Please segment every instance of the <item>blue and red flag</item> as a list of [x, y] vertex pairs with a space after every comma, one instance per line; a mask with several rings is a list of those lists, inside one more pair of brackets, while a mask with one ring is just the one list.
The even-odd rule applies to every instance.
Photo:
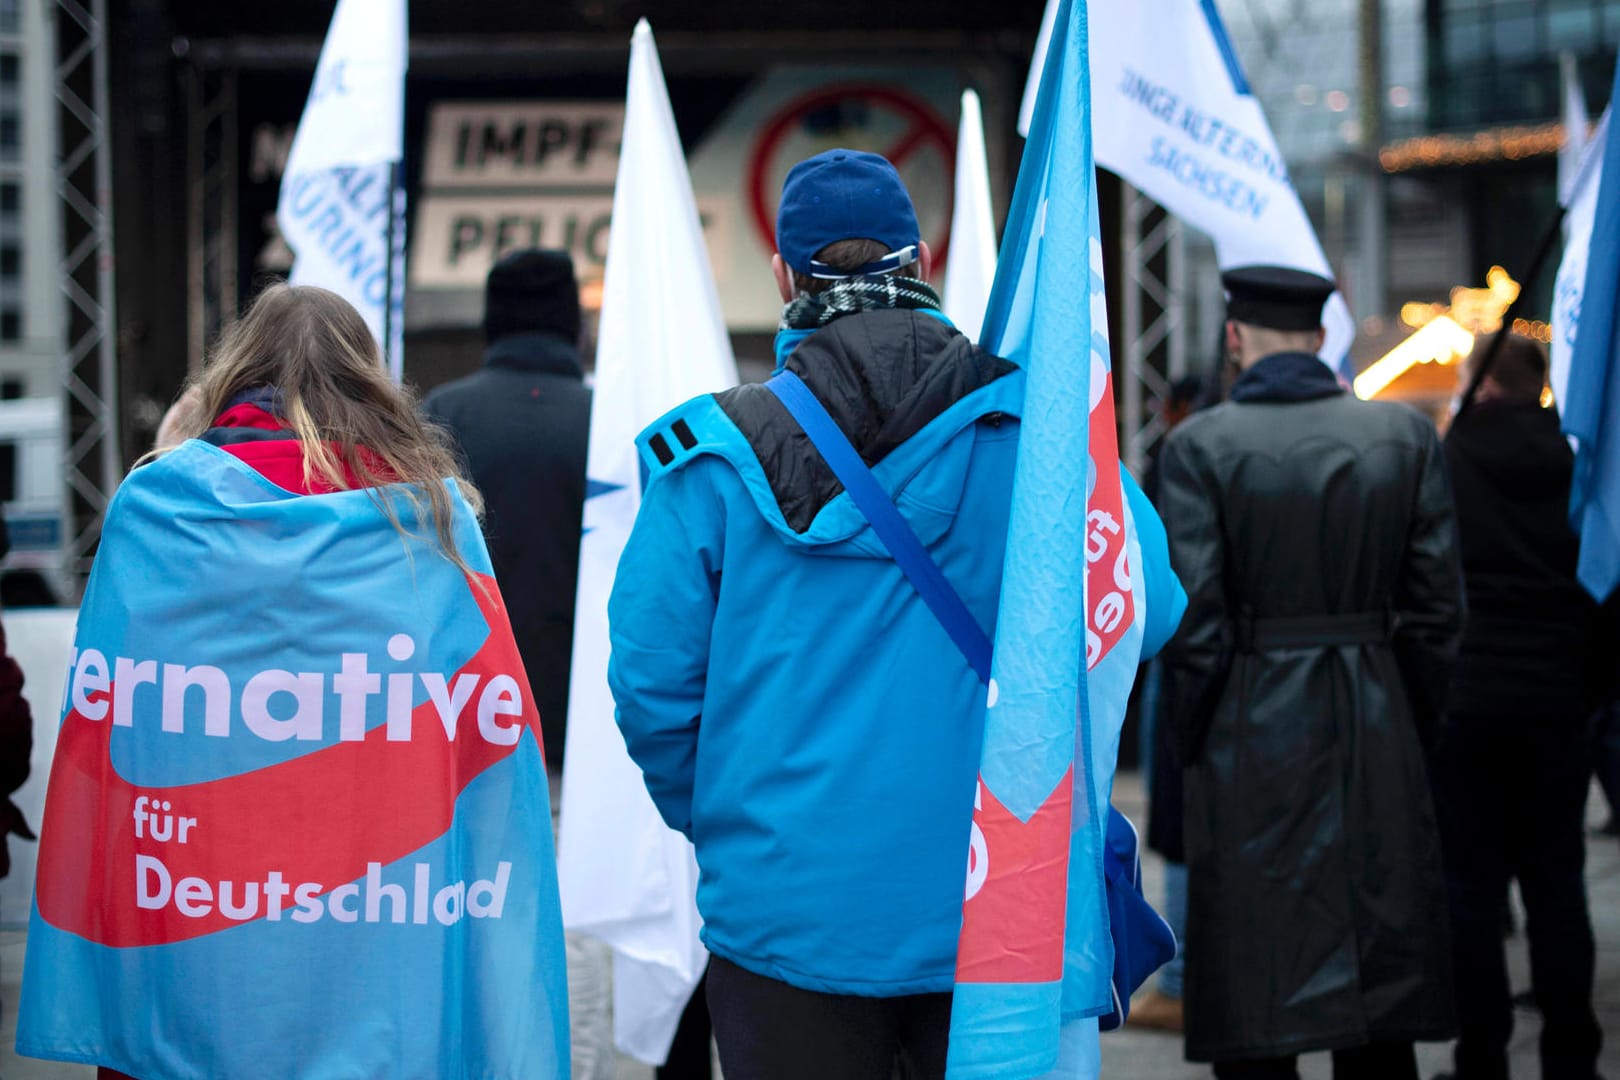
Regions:
[[1023, 366], [1028, 378], [974, 822], [952, 1020], [948, 1074], [952, 1079], [1038, 1077], [1060, 1066], [1067, 1076], [1096, 1075], [1094, 1019], [1076, 1040], [1064, 1024], [1103, 1016], [1114, 1009], [1112, 944], [1105, 895], [1104, 850], [1119, 726], [1143, 644], [1143, 583], [1117, 448], [1091, 130], [1085, 0], [1063, 0], [1057, 12], [981, 339], [986, 348]]
[[388, 498], [406, 529], [431, 536], [396, 487], [300, 497], [275, 486], [227, 452], [194, 440], [131, 474], [114, 498], [81, 612], [47, 798], [17, 1037], [19, 1054], [102, 1065], [139, 1077], [290, 1076], [561, 1077], [569, 1074], [566, 986], [548, 793], [535, 707], [473, 513], [453, 489], [455, 540], [472, 572], [463, 574], [429, 539], [396, 531], [377, 501]]

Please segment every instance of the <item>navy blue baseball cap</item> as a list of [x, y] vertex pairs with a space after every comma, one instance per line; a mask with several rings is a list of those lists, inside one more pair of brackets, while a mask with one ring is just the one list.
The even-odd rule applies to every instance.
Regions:
[[[791, 269], [813, 277], [835, 278], [885, 272], [916, 261], [920, 233], [913, 204], [897, 171], [889, 161], [874, 153], [834, 148], [795, 164], [785, 181], [778, 213], [776, 235], [778, 251]], [[814, 261], [814, 255], [828, 244], [847, 239], [869, 239], [887, 246], [890, 255], [851, 273], [835, 271]]]

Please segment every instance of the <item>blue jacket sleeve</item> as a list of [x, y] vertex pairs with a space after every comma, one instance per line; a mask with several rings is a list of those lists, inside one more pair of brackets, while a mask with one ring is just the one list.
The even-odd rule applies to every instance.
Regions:
[[695, 759], [709, 657], [709, 644], [718, 593], [723, 524], [719, 499], [709, 481], [710, 462], [700, 460], [673, 471], [657, 474], [649, 485], [618, 566], [608, 608], [611, 651], [607, 678], [630, 756], [643, 771], [647, 789], [667, 825], [691, 837]]
[[1145, 596], [1147, 606], [1141, 659], [1145, 661], [1156, 655], [1173, 636], [1187, 608], [1188, 599], [1180, 581], [1172, 569], [1165, 526], [1151, 502], [1131, 475], [1121, 467], [1122, 481], [1142, 557]]

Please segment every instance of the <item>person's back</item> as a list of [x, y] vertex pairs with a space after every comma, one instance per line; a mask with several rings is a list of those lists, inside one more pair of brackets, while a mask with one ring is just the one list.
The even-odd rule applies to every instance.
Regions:
[[1396, 604], [1406, 566], [1405, 549], [1423, 474], [1414, 468], [1430, 450], [1435, 434], [1426, 420], [1405, 406], [1359, 400], [1345, 393], [1297, 402], [1254, 400], [1225, 403], [1185, 421], [1182, 441], [1212, 467], [1224, 504], [1237, 510], [1222, 519], [1229, 557], [1227, 591], [1247, 608], [1234, 614], [1257, 619], [1385, 611]]
[[1584, 819], [1592, 765], [1589, 718], [1615, 674], [1613, 626], [1576, 580], [1578, 541], [1567, 514], [1574, 459], [1555, 412], [1540, 406], [1547, 362], [1538, 342], [1514, 336], [1501, 343], [1494, 365], [1479, 381], [1475, 402], [1457, 416], [1446, 436], [1445, 452], [1455, 490], [1469, 617], [1451, 682], [1447, 714], [1432, 769], [1446, 861], [1460, 1033], [1454, 1054], [1462, 1080], [1505, 1080], [1513, 1019], [1500, 919], [1510, 882], [1517, 878], [1525, 909], [1537, 1004], [1543, 1022], [1540, 1049], [1543, 1076], [1592, 1080], [1602, 1037], [1592, 1006], [1594, 946], [1583, 877]]
[[365, 320], [343, 298], [319, 288], [272, 285], [223, 337], [199, 378], [198, 410], [179, 424], [179, 444], [154, 454], [126, 477], [109, 507], [80, 614], [43, 826], [17, 1043], [20, 1054], [95, 1064], [116, 1076], [378, 1075], [566, 1075], [568, 1028], [562, 934], [538, 716], [477, 526], [478, 495], [405, 389], [390, 380]]
[[[768, 387], [747, 386], [687, 403], [648, 429], [639, 442], [649, 478], [608, 606], [613, 649], [609, 676], [626, 742], [665, 821], [694, 839], [701, 873], [698, 900], [712, 957], [707, 990], [723, 1069], [729, 1079], [833, 1076], [889, 1080], [898, 1053], [922, 1076], [942, 1075], [986, 690], [798, 423]], [[993, 634], [1024, 380], [1020, 370], [969, 343], [941, 315], [910, 200], [892, 166], [874, 155], [832, 150], [795, 166], [784, 189], [774, 270], [786, 308], [776, 344], [779, 369], [797, 375], [864, 459], [981, 627]]]
[[577, 290], [569, 257], [559, 252], [521, 251], [505, 257], [490, 271], [485, 326], [489, 342], [482, 370], [434, 389], [423, 402], [425, 412], [453, 433], [473, 481], [485, 498], [483, 525], [490, 556], [509, 608], [515, 635], [541, 711], [548, 768], [559, 774], [564, 747], [582, 507], [586, 492], [586, 461], [591, 393], [582, 383]]
[[[747, 968], [799, 986], [840, 993], [891, 995], [951, 989], [984, 690], [915, 589], [768, 390], [751, 385], [687, 406], [653, 429], [677, 455], [654, 471], [642, 513], [649, 524], [628, 546], [609, 615], [615, 628], [612, 673], [622, 724], [665, 816], [698, 842], [703, 873], [698, 897], [710, 950]], [[808, 339], [787, 360], [857, 445], [981, 626], [994, 632], [1023, 374], [976, 349], [944, 322], [921, 312], [881, 311], [844, 317]], [[702, 675], [688, 664], [707, 664], [690, 719], [703, 718], [692, 765], [703, 783], [682, 793], [662, 782], [678, 765], [661, 759], [638, 703]], [[675, 611], [707, 600], [713, 622], [683, 625]], [[703, 567], [683, 557], [696, 542]]]
[[[1580, 541], [1568, 524], [1568, 503], [1574, 458], [1554, 410], [1541, 407], [1538, 393], [1519, 397], [1489, 396], [1458, 417], [1446, 434], [1445, 453], [1454, 489], [1469, 615], [1451, 684], [1450, 709], [1457, 714], [1518, 716], [1530, 711], [1585, 714], [1591, 622], [1597, 608], [1574, 578]], [[1526, 343], [1512, 342], [1511, 349], [1534, 348]]]
[[1175, 568], [1189, 594], [1189, 610], [1167, 655], [1172, 716], [1186, 777], [1185, 841], [1190, 886], [1185, 997], [1188, 1057], [1213, 1062], [1220, 1078], [1268, 1075], [1300, 1051], [1334, 1049], [1336, 1075], [1416, 1075], [1410, 1039], [1444, 1037], [1451, 1025], [1441, 871], [1420, 743], [1436, 722], [1461, 613], [1452, 512], [1438, 439], [1426, 419], [1401, 406], [1355, 400], [1311, 351], [1320, 345], [1319, 312], [1333, 284], [1295, 272], [1258, 268], [1227, 274], [1232, 296], [1228, 341], [1247, 366], [1228, 403], [1191, 418], [1174, 430], [1161, 453], [1162, 505]]

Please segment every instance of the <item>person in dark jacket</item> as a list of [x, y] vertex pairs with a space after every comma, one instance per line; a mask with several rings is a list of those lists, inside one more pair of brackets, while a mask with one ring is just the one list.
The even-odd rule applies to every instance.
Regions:
[[1161, 501], [1174, 567], [1190, 595], [1187, 613], [1166, 655], [1170, 713], [1185, 778], [1185, 851], [1190, 876], [1185, 985], [1186, 1055], [1213, 1064], [1217, 1077], [1293, 1077], [1298, 1053], [1333, 1050], [1335, 1077], [1416, 1078], [1413, 1041], [1448, 1038], [1454, 1026], [1442, 864], [1422, 745], [1438, 721], [1463, 614], [1453, 509], [1438, 437], [1429, 421], [1404, 406], [1355, 400], [1315, 354], [1323, 339], [1319, 316], [1334, 284], [1318, 276], [1269, 266], [1228, 271], [1228, 347], [1243, 369], [1227, 402], [1192, 417], [1171, 433], [1160, 455]]
[[501, 258], [487, 276], [484, 326], [487, 345], [483, 370], [433, 389], [422, 403], [427, 415], [450, 430], [485, 501], [484, 533], [523, 661], [541, 714], [547, 770], [560, 777], [564, 751], [582, 509], [586, 490], [586, 461], [591, 393], [583, 384], [579, 344], [581, 323], [578, 287], [569, 255], [561, 251], [522, 250]]
[[1539, 343], [1516, 335], [1507, 339], [1482, 382], [1474, 406], [1456, 417], [1444, 444], [1454, 486], [1469, 613], [1433, 771], [1446, 859], [1460, 1032], [1454, 1055], [1458, 1080], [1506, 1080], [1513, 1015], [1501, 930], [1509, 883], [1517, 877], [1526, 910], [1534, 995], [1544, 1021], [1540, 1045], [1542, 1075], [1563, 1080], [1592, 1080], [1602, 1037], [1593, 1009], [1594, 945], [1583, 876], [1585, 806], [1592, 766], [1588, 722], [1601, 693], [1596, 676], [1614, 667], [1616, 644], [1576, 576], [1578, 541], [1566, 515], [1574, 460], [1555, 411], [1541, 406], [1547, 364]]

